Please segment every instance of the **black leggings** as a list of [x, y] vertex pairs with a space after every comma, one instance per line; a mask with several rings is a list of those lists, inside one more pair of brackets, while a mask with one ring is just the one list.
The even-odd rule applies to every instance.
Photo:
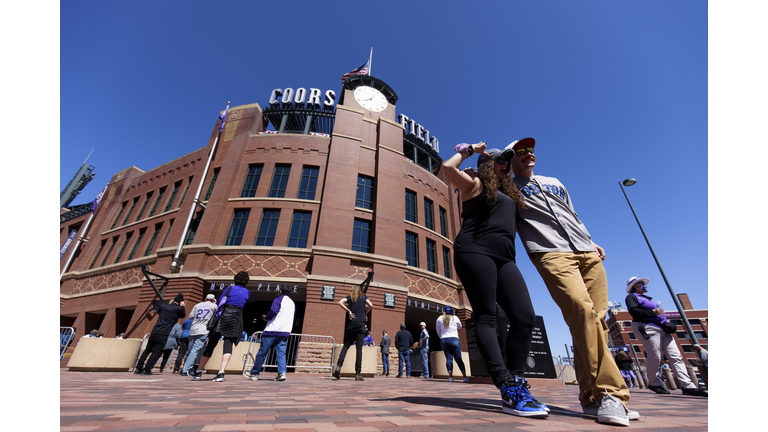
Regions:
[[[208, 343], [203, 355], [205, 357], [211, 357], [214, 350], [218, 343], [221, 336], [219, 333], [211, 333], [209, 336]], [[223, 354], [232, 354], [233, 348], [233, 344], [236, 345], [240, 338], [234, 337], [225, 337], [223, 343]]]
[[[534, 324], [535, 314], [525, 282], [514, 260], [506, 261], [475, 253], [455, 253], [454, 258], [454, 265], [473, 309], [475, 332], [478, 347], [495, 384], [499, 387], [514, 375], [523, 377], [530, 348], [532, 328]], [[510, 327], [507, 335], [505, 348], [507, 365], [504, 366], [496, 331], [497, 302], [510, 321]]]

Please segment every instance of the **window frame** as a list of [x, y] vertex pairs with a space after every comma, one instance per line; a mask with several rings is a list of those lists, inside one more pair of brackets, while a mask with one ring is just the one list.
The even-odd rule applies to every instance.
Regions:
[[[355, 218], [353, 224], [353, 233], [351, 250], [361, 252], [372, 253], [371, 241], [373, 237], [372, 232], [371, 221]], [[362, 242], [364, 232], [366, 241]], [[357, 235], [358, 242], [354, 241]]]
[[257, 189], [260, 182], [260, 177], [263, 171], [263, 164], [253, 164], [249, 166], [240, 196], [241, 198], [254, 197], [256, 196]]
[[270, 185], [270, 189], [268, 193], [268, 197], [273, 198], [284, 198], [285, 196], [287, 186], [290, 176], [291, 164], [276, 164], [273, 173]]
[[[281, 213], [281, 209], [263, 209], [262, 215], [255, 243], [256, 246], [273, 246], [276, 232]], [[270, 212], [270, 216], [267, 220], [267, 212]], [[263, 244], [259, 244], [261, 239], [264, 239]], [[268, 224], [265, 228], [265, 220]], [[277, 217], [274, 216], [276, 212]]]
[[[418, 224], [418, 212], [416, 204], [417, 200], [417, 196], [416, 192], [406, 189], [405, 198], [405, 220]], [[410, 208], [413, 212], [408, 212]]]
[[[302, 248], [306, 248], [308, 243], [308, 238], [311, 227], [312, 211], [294, 210], [293, 214], [287, 243], [287, 247]], [[302, 232], [306, 230], [305, 237], [301, 238]], [[302, 215], [300, 220], [297, 220], [297, 216]], [[300, 224], [297, 226], [297, 222]], [[302, 241], [304, 245], [301, 245]]]
[[251, 208], [245, 208], [241, 209], [234, 209], [231, 223], [229, 231], [224, 243], [224, 246], [240, 246], [246, 229], [250, 213]]
[[[419, 267], [418, 246], [418, 234], [406, 230], [406, 257], [407, 265], [418, 268]], [[411, 252], [413, 252], [413, 256], [411, 256]]]
[[[371, 177], [363, 175], [358, 175], [356, 194], [355, 207], [365, 209], [372, 210], [373, 204], [373, 197], [374, 179]], [[366, 184], [369, 180], [370, 184]]]
[[302, 173], [299, 184], [299, 188], [297, 192], [297, 199], [315, 200], [317, 188], [317, 183], [319, 176], [319, 166], [306, 165], [302, 167]]

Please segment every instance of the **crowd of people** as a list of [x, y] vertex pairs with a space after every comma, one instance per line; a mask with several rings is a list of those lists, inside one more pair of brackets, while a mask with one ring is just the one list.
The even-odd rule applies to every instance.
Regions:
[[[608, 308], [608, 284], [603, 262], [606, 252], [595, 243], [577, 214], [565, 184], [556, 178], [534, 175], [536, 141], [526, 137], [500, 149], [488, 148], [484, 142], [455, 145], [456, 154], [446, 161], [441, 168], [460, 195], [462, 225], [454, 241], [454, 266], [473, 310], [473, 321], [476, 344], [493, 382], [500, 392], [502, 411], [517, 416], [547, 418], [551, 409], [534, 397], [525, 376], [535, 315], [527, 285], [516, 263], [515, 237], [519, 234], [527, 254], [561, 312], [573, 338], [574, 366], [579, 387], [579, 401], [584, 415], [596, 417], [598, 423], [626, 426], [641, 415], [628, 407], [631, 389], [637, 379], [631, 360], [624, 352], [614, 357], [609, 349], [605, 321]], [[195, 306], [182, 325], [175, 323], [185, 317], [183, 295], [159, 307], [156, 322], [134, 372], [148, 376], [162, 354], [161, 370], [171, 349], [180, 348], [174, 369], [183, 375], [199, 381], [218, 341], [223, 341], [223, 357], [213, 382], [223, 381], [225, 368], [243, 332], [243, 309], [249, 297], [247, 272], [240, 272], [217, 301], [212, 294]], [[630, 278], [626, 285], [626, 305], [633, 318], [632, 330], [643, 337], [649, 371], [658, 370], [663, 351], [685, 395], [706, 396], [691, 380], [671, 336], [674, 332], [660, 307], [647, 294], [648, 278]], [[292, 328], [295, 306], [286, 288], [273, 302], [269, 312], [261, 318], [267, 322], [252, 369], [245, 376], [258, 381], [266, 354], [273, 346], [277, 360], [277, 382], [286, 379], [286, 344]], [[345, 313], [345, 337], [331, 376], [338, 380], [349, 348], [355, 345], [355, 381], [362, 381], [363, 346], [375, 345], [365, 321], [373, 305], [358, 285], [338, 303]], [[458, 333], [463, 324], [449, 305], [434, 323], [445, 356], [448, 381], [453, 381], [453, 362], [457, 365], [464, 383], [468, 381]], [[429, 361], [430, 333], [424, 321], [416, 340], [403, 322], [393, 341], [398, 355], [398, 378], [411, 376], [411, 352], [420, 350], [423, 378], [430, 378]], [[497, 304], [510, 320], [503, 356], [496, 329]], [[384, 330], [379, 344], [383, 376], [389, 376], [391, 337]], [[648, 373], [649, 388], [658, 393], [667, 393], [655, 373]], [[460, 168], [463, 162], [477, 152], [477, 168]], [[708, 353], [697, 345], [702, 361], [699, 367], [706, 370]], [[199, 364], [195, 360], [204, 348]]]

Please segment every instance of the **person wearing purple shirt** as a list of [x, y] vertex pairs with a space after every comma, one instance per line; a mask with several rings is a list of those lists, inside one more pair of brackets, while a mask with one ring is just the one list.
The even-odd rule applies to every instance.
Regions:
[[707, 397], [707, 392], [699, 389], [691, 380], [688, 374], [682, 357], [672, 336], [675, 332], [676, 326], [669, 324], [660, 303], [653, 302], [652, 297], [647, 295], [649, 279], [633, 277], [627, 280], [627, 295], [625, 302], [627, 309], [633, 318], [631, 325], [634, 333], [642, 335], [640, 339], [647, 353], [646, 368], [648, 372], [649, 388], [658, 394], [669, 394], [670, 392], [662, 386], [661, 382], [655, 372], [659, 370], [663, 350], [671, 365], [671, 369], [679, 381], [684, 395]]
[[278, 374], [274, 381], [285, 381], [287, 369], [286, 360], [286, 352], [287, 342], [292, 329], [295, 312], [295, 304], [288, 296], [291, 289], [289, 285], [283, 285], [280, 290], [281, 294], [274, 300], [268, 313], [261, 318], [268, 322], [262, 334], [260, 347], [254, 360], [254, 364], [250, 372], [244, 375], [252, 380], [258, 380], [264, 360], [271, 347], [275, 347]]

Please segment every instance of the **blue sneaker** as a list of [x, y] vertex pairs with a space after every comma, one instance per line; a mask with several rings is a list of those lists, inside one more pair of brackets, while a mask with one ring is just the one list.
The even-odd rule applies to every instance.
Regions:
[[530, 393], [527, 388], [528, 386], [524, 378], [515, 377], [513, 382], [508, 382], [502, 385], [500, 389], [502, 400], [502, 408], [503, 412], [514, 415], [526, 417], [547, 417], [549, 413], [549, 409], [545, 405], [538, 402]]

